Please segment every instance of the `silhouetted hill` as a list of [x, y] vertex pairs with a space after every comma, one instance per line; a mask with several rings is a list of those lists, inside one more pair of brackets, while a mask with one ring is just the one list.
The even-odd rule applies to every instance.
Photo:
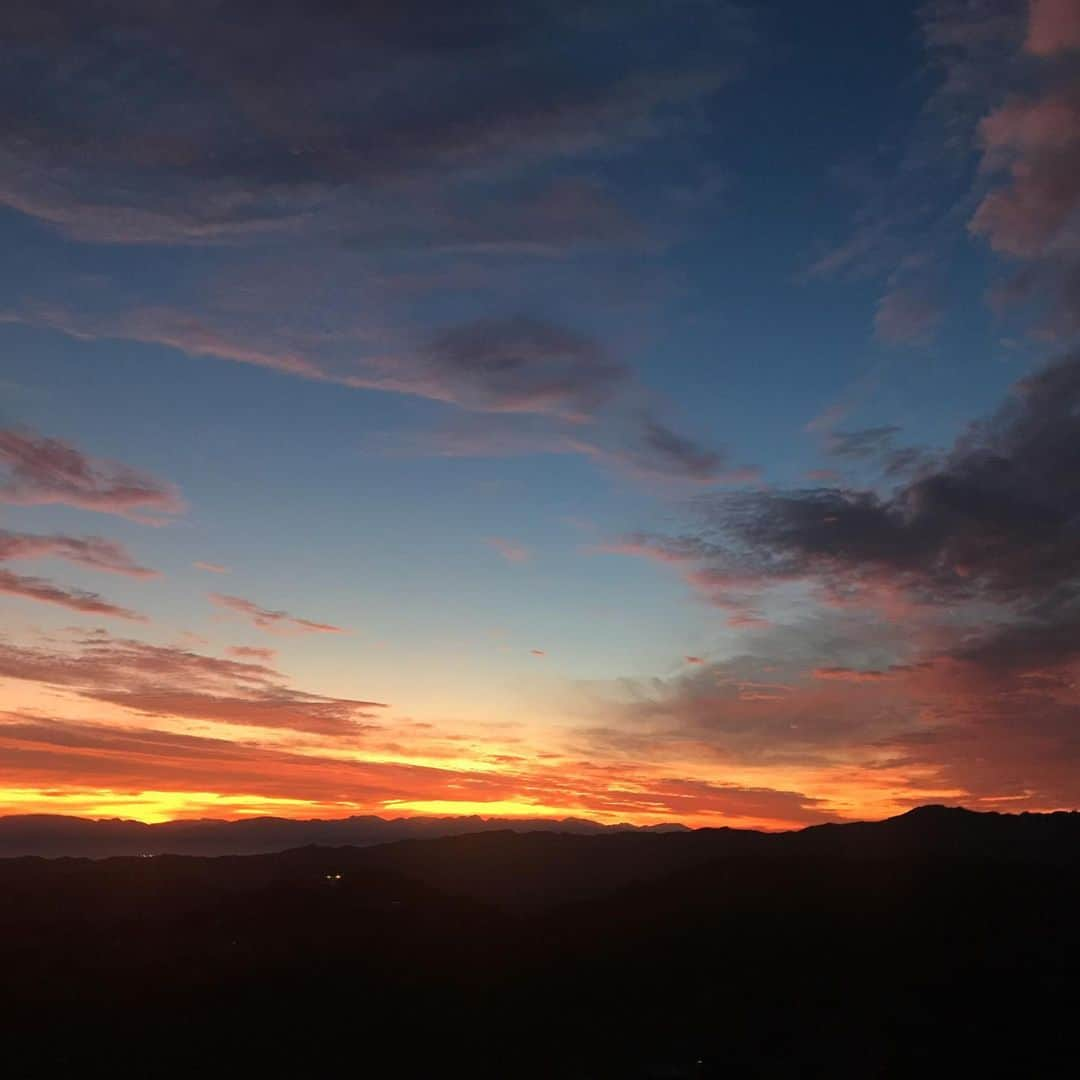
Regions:
[[314, 847], [250, 856], [81, 859], [28, 857], [0, 860], [0, 1023], [10, 1075], [307, 1076], [330, 1072], [364, 1076], [594, 1078], [787, 1077], [1072, 1076], [1075, 1053], [1071, 996], [1080, 960], [1080, 815], [985, 815], [934, 807], [878, 823], [822, 827], [775, 835], [731, 830], [575, 833], [497, 831], [358, 847]]

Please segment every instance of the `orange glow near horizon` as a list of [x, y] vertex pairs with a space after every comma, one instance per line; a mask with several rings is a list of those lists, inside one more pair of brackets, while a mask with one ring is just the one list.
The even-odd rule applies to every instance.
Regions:
[[[587, 819], [602, 824], [622, 823], [640, 826], [677, 823], [692, 827], [728, 827], [771, 831], [802, 828], [813, 822], [767, 815], [741, 814], [699, 809], [685, 814], [675, 814], [658, 809], [609, 809], [587, 804], [562, 804], [513, 798], [490, 800], [444, 799], [389, 799], [376, 803], [313, 800], [249, 794], [190, 791], [87, 789], [69, 790], [18, 788], [0, 788], [0, 815], [64, 815], [97, 820], [120, 819], [151, 823], [204, 819], [234, 820], [266, 816], [300, 820], [316, 818], [327, 820], [369, 815], [387, 818], [430, 817], [469, 817], [518, 819]], [[884, 800], [853, 814], [833, 811], [836, 820], [879, 819], [907, 810], [908, 805]], [[954, 801], [957, 793], [939, 792], [926, 801]]]

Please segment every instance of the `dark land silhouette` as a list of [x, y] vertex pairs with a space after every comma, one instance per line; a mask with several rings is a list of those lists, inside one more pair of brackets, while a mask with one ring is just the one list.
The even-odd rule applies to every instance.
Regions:
[[[586, 824], [413, 838], [361, 846], [308, 846], [268, 854], [85, 858], [25, 856], [0, 860], [0, 1004], [8, 1075], [214, 1076], [769, 1077], [1073, 1076], [1077, 1049], [1072, 998], [1080, 950], [1080, 813], [1001, 815], [928, 807], [883, 822], [819, 826], [783, 835], [734, 830], [603, 830]], [[71, 825], [112, 836], [128, 822]], [[21, 819], [5, 819], [0, 834], [11, 839]]]

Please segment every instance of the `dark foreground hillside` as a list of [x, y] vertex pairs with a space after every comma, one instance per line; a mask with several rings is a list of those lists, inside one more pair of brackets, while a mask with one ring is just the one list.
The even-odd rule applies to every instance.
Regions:
[[274, 855], [217, 858], [17, 859], [0, 861], [0, 1013], [6, 1075], [471, 1077], [775, 1077], [1074, 1076], [1078, 1044], [1072, 999], [1080, 954], [1080, 848], [1074, 815], [1017, 818], [925, 811], [878, 825], [804, 831], [802, 844], [700, 833], [572, 835], [495, 833], [365, 848], [306, 848]]

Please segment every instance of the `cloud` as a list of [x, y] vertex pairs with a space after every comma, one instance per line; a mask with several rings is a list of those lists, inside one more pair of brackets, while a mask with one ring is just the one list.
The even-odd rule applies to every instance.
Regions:
[[1080, 32], [1080, 14], [1072, 1], [1045, 0], [1031, 4], [1026, 50], [1042, 58], [1034, 66], [1022, 92], [1014, 94], [985, 116], [979, 126], [983, 173], [992, 179], [991, 189], [982, 197], [968, 225], [973, 233], [984, 238], [993, 250], [1027, 264], [1011, 283], [994, 291], [997, 302], [1021, 299], [1032, 301], [1044, 312], [1036, 327], [1043, 335], [1070, 341], [1080, 327], [1080, 83], [1075, 66], [1055, 62], [1055, 54], [1077, 49]]
[[883, 295], [878, 304], [874, 321], [875, 331], [878, 338], [887, 344], [899, 345], [925, 344], [932, 338], [943, 318], [942, 308], [924, 289], [910, 286], [893, 286]]
[[0, 501], [23, 505], [62, 504], [99, 512], [116, 514], [147, 523], [159, 524], [164, 516], [180, 513], [184, 505], [176, 488], [123, 464], [89, 457], [68, 443], [31, 432], [0, 429], [0, 467], [6, 471], [6, 477], [0, 477]]
[[60, 586], [41, 578], [15, 574], [0, 568], [0, 593], [8, 595], [63, 607], [77, 612], [136, 621], [146, 621], [146, 617], [129, 609], [108, 602], [98, 594], [84, 590]]
[[[631, 536], [611, 549], [673, 566], [704, 595], [751, 606], [767, 595], [786, 597], [784, 620], [743, 641], [744, 656], [696, 666], [671, 680], [634, 684], [634, 692], [613, 708], [617, 722], [606, 737], [646, 754], [699, 745], [722, 761], [855, 771], [863, 788], [889, 784], [913, 802], [928, 790], [952, 793], [974, 804], [1006, 795], [1028, 809], [1074, 805], [1080, 796], [1076, 732], [1080, 719], [1080, 431], [1080, 354], [1070, 352], [1019, 380], [997, 410], [971, 425], [944, 453], [927, 455], [918, 469], [888, 491], [843, 486], [712, 495], [696, 503], [704, 514], [697, 528], [680, 537]], [[843, 446], [857, 457], [888, 448], [891, 431], [856, 432]]]
[[627, 369], [608, 358], [600, 347], [589, 338], [551, 324], [522, 317], [500, 320], [479, 320], [441, 332], [420, 355], [416, 386], [426, 388], [426, 397], [447, 398], [466, 407], [488, 411], [550, 413], [573, 421], [591, 416], [629, 379]]
[[541, 649], [534, 648], [530, 650], [531, 655], [542, 657], [546, 656], [546, 651]]
[[1080, 434], [1074, 418], [1080, 407], [1080, 354], [1072, 354], [1019, 381], [1005, 403], [989, 418], [973, 425], [934, 466], [926, 466], [889, 496], [858, 489], [825, 488], [802, 491], [746, 493], [713, 500], [712, 519], [719, 531], [704, 549], [713, 569], [759, 580], [815, 578], [856, 587], [883, 576], [933, 602], [949, 603], [959, 598], [1029, 604], [1080, 577], [1080, 555], [1073, 524], [1080, 512], [1080, 490], [1075, 471], [1080, 458]]
[[271, 648], [248, 646], [231, 646], [226, 649], [227, 656], [243, 660], [254, 660], [266, 664], [272, 663], [277, 655], [277, 650]]
[[255, 627], [273, 632], [287, 633], [291, 631], [303, 633], [345, 633], [346, 631], [339, 627], [294, 616], [284, 611], [266, 609], [244, 598], [224, 594], [212, 593], [209, 597], [213, 604], [237, 613], [249, 619]]
[[9, 314], [7, 319], [42, 326], [78, 338], [114, 337], [167, 346], [195, 355], [209, 355], [354, 389], [413, 395], [453, 405], [481, 416], [422, 441], [418, 448], [452, 456], [485, 456], [496, 453], [578, 453], [598, 462], [646, 479], [741, 484], [758, 479], [756, 467], [729, 464], [725, 454], [705, 448], [658, 419], [653, 396], [624, 364], [612, 358], [599, 342], [570, 328], [521, 315], [464, 321], [442, 329], [421, 342], [400, 342], [398, 348], [367, 356], [320, 355], [320, 341], [308, 341], [309, 352], [261, 343], [268, 330], [252, 326], [209, 328], [203, 320], [164, 309], [146, 309], [111, 318], [85, 319], [59, 309]]
[[849, 682], [873, 682], [894, 677], [889, 671], [884, 671], [869, 669], [862, 670], [842, 667], [821, 667], [813, 669], [812, 674], [814, 678], [819, 679]]
[[585, 732], [598, 751], [629, 753], [639, 759], [710, 762], [713, 774], [737, 768], [814, 770], [817, 790], [827, 790], [826, 769], [861, 769], [885, 764], [889, 757], [878, 748], [881, 741], [909, 732], [918, 718], [918, 706], [909, 692], [890, 682], [824, 679], [814, 676], [834, 658], [848, 661], [848, 666], [889, 663], [902, 643], [864, 616], [828, 614], [796, 625], [766, 628], [751, 640], [751, 647], [730, 658], [688, 666], [669, 679], [623, 680], [597, 711], [598, 727]]
[[[727, 5], [674, 4], [631, 12], [535, 3], [513, 10], [482, 0], [456, 6], [453, 17], [432, 0], [415, 0], [362, 12], [338, 5], [315, 10], [298, 0], [276, 4], [256, 22], [222, 23], [213, 4], [148, 8], [136, 0], [120, 0], [92, 22], [75, 0], [51, 4], [47, 21], [38, 17], [30, 0], [16, 0], [7, 21], [10, 51], [0, 87], [12, 104], [0, 148], [0, 200], [83, 241], [116, 243], [227, 243], [321, 227], [342, 229], [376, 203], [420, 204], [441, 187], [500, 183], [528, 166], [576, 162], [628, 150], [664, 138], [680, 118], [730, 80], [728, 56], [746, 54], [745, 19]], [[581, 50], [606, 52], [607, 63], [583, 65], [573, 58]], [[633, 40], [650, 40], [647, 54], [630, 46]]]
[[645, 452], [643, 461], [655, 461], [660, 472], [668, 472], [708, 482], [715, 480], [723, 470], [722, 458], [717, 452], [707, 450], [654, 419], [647, 417], [642, 422], [641, 442]]
[[192, 564], [195, 568], [206, 572], [218, 574], [225, 574], [230, 572], [229, 568], [220, 564], [198, 560]]
[[870, 458], [880, 458], [892, 448], [894, 436], [902, 430], [893, 424], [852, 431], [829, 431], [826, 437], [826, 445], [828, 452], [834, 456], [859, 460]]
[[1074, 0], [1030, 0], [1030, 20], [1026, 47], [1028, 51], [1037, 55], [1048, 56], [1059, 52], [1080, 50], [1080, 10]]
[[760, 477], [760, 470], [754, 465], [731, 465], [724, 452], [708, 449], [688, 437], [678, 434], [665, 424], [646, 413], [620, 422], [612, 435], [600, 431], [594, 436], [572, 432], [565, 435], [565, 445], [572, 451], [645, 480], [676, 481], [702, 485], [721, 484], [741, 485], [756, 482]]
[[756, 609], [753, 592], [764, 583], [760, 570], [744, 559], [740, 565], [724, 558], [722, 549], [699, 537], [667, 538], [638, 533], [600, 544], [595, 551], [638, 558], [677, 568], [686, 584], [707, 604], [727, 612], [727, 624], [733, 628], [751, 629], [767, 625], [769, 621]]
[[[143, 800], [147, 791], [176, 793], [167, 802], [173, 814], [209, 812], [205, 792], [220, 793], [222, 800], [243, 796], [244, 805], [271, 814], [283, 809], [266, 803], [274, 799], [300, 800], [304, 816], [393, 812], [404, 803], [438, 804], [445, 812], [475, 813], [485, 805], [515, 803], [520, 814], [535, 806], [534, 814], [573, 813], [614, 821], [635, 817], [648, 820], [681, 819], [713, 824], [786, 827], [834, 819], [824, 801], [790, 790], [649, 774], [645, 768], [570, 760], [546, 768], [515, 755], [502, 755], [500, 770], [482, 773], [454, 768], [325, 755], [309, 749], [304, 753], [146, 727], [51, 719], [0, 713], [0, 786], [40, 792], [38, 808], [54, 795], [61, 806], [66, 795], [93, 814], [93, 806], [114, 805], [124, 796]], [[146, 762], [155, 762], [151, 789]]]
[[685, 663], [692, 665], [700, 665], [705, 662], [702, 657], [688, 655], [683, 658]]
[[986, 194], [972, 218], [971, 227], [976, 234], [984, 236], [994, 249], [1010, 255], [1028, 258], [1058, 253], [1077, 254], [1080, 242], [1075, 219], [1080, 195], [1080, 80], [1065, 88], [1050, 91], [1042, 98], [1011, 102], [988, 116], [980, 128], [986, 152], [985, 165], [990, 170], [1005, 162], [1010, 182]]
[[1023, 32], [1024, 5], [1013, 0], [926, 0], [914, 9], [917, 30], [921, 32], [925, 61], [921, 70], [930, 91], [922, 109], [913, 117], [908, 137], [878, 143], [861, 159], [833, 169], [836, 182], [854, 209], [847, 237], [813, 262], [804, 277], [809, 282], [832, 276], [882, 282], [874, 317], [876, 340], [893, 347], [931, 343], [945, 317], [948, 269], [960, 255], [964, 229], [979, 191], [971, 187], [971, 155], [978, 121], [1009, 87], [1023, 85], [1031, 60], [1017, 55]]
[[521, 563], [526, 562], [532, 557], [529, 549], [515, 542], [499, 537], [490, 537], [486, 542], [494, 549], [507, 561], [511, 563]]
[[282, 728], [337, 737], [361, 732], [381, 703], [305, 693], [286, 686], [278, 672], [262, 663], [212, 657], [182, 649], [156, 646], [99, 633], [79, 640], [73, 648], [31, 648], [0, 642], [0, 677], [27, 680], [70, 689], [86, 699], [105, 702], [148, 715], [182, 717], [248, 727]]
[[16, 559], [59, 558], [95, 569], [140, 578], [153, 578], [159, 576], [158, 572], [137, 564], [123, 546], [117, 542], [97, 537], [76, 537], [57, 534], [46, 535], [21, 533], [0, 529], [0, 562]]

